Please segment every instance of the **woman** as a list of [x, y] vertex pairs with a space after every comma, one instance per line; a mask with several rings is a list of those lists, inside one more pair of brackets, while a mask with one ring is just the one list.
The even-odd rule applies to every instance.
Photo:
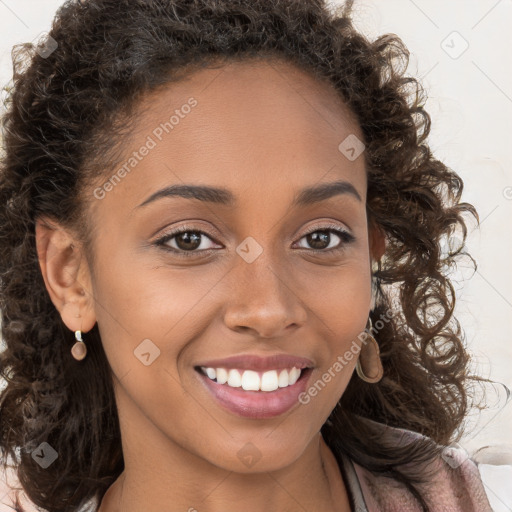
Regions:
[[[447, 271], [461, 254], [460, 246], [448, 254], [442, 249], [453, 232], [465, 239], [467, 214], [479, 219], [474, 207], [461, 201], [462, 179], [431, 154], [426, 142], [430, 126], [419, 83], [399, 70], [409, 54], [397, 36], [385, 35], [371, 43], [351, 26], [351, 1], [336, 13], [320, 0], [233, 1], [93, 0], [66, 2], [58, 12], [49, 36], [22, 72], [22, 51], [9, 110], [3, 120], [5, 148], [0, 185], [2, 335], [6, 345], [0, 366], [7, 385], [1, 396], [1, 445], [6, 467], [8, 457], [30, 502], [48, 510], [149, 511], [255, 510], [394, 511], [491, 511], [476, 466], [461, 450], [448, 448], [467, 411], [468, 358], [454, 313], [455, 296]], [[12, 505], [29, 510], [30, 503]]]

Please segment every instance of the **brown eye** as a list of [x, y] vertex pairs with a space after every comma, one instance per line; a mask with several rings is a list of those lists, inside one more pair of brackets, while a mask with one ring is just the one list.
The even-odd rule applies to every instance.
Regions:
[[328, 248], [329, 244], [330, 244], [331, 236], [329, 231], [317, 231], [310, 234], [306, 235], [306, 239], [308, 243], [312, 248], [320, 250], [320, 249], [324, 249]]
[[302, 237], [301, 240], [305, 240], [309, 247], [301, 246], [301, 248], [310, 248], [314, 251], [330, 253], [332, 251], [336, 252], [336, 251], [344, 249], [346, 245], [354, 241], [355, 237], [346, 231], [339, 229], [336, 225], [336, 228], [322, 228], [311, 231]]
[[212, 241], [212, 237], [205, 232], [195, 229], [191, 229], [183, 225], [181, 228], [174, 230], [155, 241], [156, 245], [161, 246], [165, 249], [180, 256], [196, 256], [201, 253], [210, 252], [213, 247], [208, 245], [208, 240]]
[[178, 234], [173, 237], [174, 238], [179, 249], [188, 251], [189, 250], [193, 250], [199, 248], [201, 241], [201, 237], [202, 235], [197, 232], [186, 231]]

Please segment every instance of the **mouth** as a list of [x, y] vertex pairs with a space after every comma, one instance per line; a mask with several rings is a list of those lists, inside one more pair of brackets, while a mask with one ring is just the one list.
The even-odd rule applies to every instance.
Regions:
[[306, 366], [300, 368], [296, 366], [263, 370], [206, 366], [199, 365], [194, 367], [202, 383], [217, 403], [230, 412], [240, 416], [256, 419], [262, 419], [278, 416], [288, 411], [295, 405], [300, 405], [298, 397], [305, 389], [313, 368]]

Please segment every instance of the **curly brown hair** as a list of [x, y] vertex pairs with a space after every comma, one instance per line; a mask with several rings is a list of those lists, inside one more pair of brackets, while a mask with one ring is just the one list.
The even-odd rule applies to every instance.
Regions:
[[[455, 293], [448, 274], [462, 255], [467, 229], [465, 213], [479, 221], [474, 206], [461, 202], [462, 178], [433, 156], [426, 142], [430, 129], [430, 115], [424, 110], [425, 92], [417, 79], [404, 75], [410, 53], [397, 35], [385, 34], [371, 42], [351, 24], [352, 0], [335, 9], [320, 0], [68, 0], [58, 9], [49, 34], [59, 46], [47, 56], [48, 40], [18, 45], [13, 49], [14, 83], [2, 121], [3, 149], [0, 174], [0, 303], [5, 350], [0, 354], [0, 373], [7, 383], [0, 396], [0, 445], [3, 458], [11, 457], [26, 495], [37, 505], [54, 512], [76, 510], [93, 497], [100, 499], [124, 467], [112, 376], [96, 325], [88, 336], [88, 357], [78, 364], [69, 354], [74, 335], [66, 328], [45, 287], [35, 248], [35, 220], [44, 215], [77, 232], [93, 262], [93, 230], [88, 213], [90, 195], [84, 192], [99, 175], [109, 176], [135, 116], [131, 115], [142, 95], [217, 61], [257, 58], [282, 59], [332, 84], [355, 115], [364, 135], [368, 219], [386, 235], [386, 251], [375, 272], [377, 299], [371, 317], [375, 323], [390, 308], [395, 314], [377, 333], [385, 375], [378, 384], [368, 384], [354, 377], [321, 431], [339, 462], [342, 453], [370, 470], [405, 482], [414, 493], [419, 477], [400, 471], [402, 463], [431, 459], [441, 446], [454, 440], [469, 408], [468, 359], [461, 327], [454, 317]], [[412, 446], [398, 448], [385, 445], [364, 418], [419, 432], [428, 437]], [[45, 440], [58, 451], [58, 459], [44, 471], [31, 457], [31, 452]], [[463, 244], [447, 254], [442, 248], [455, 232]]]

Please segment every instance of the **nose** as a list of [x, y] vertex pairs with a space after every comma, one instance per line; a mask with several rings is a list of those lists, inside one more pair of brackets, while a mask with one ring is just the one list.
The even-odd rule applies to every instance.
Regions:
[[251, 332], [252, 336], [264, 338], [278, 338], [286, 335], [288, 331], [299, 328], [306, 322], [307, 312], [304, 299], [294, 287], [294, 283], [289, 268], [284, 270], [282, 265], [277, 265], [265, 251], [252, 263], [241, 261], [232, 272], [229, 288], [229, 294], [224, 314], [224, 321], [227, 327], [238, 332]]

